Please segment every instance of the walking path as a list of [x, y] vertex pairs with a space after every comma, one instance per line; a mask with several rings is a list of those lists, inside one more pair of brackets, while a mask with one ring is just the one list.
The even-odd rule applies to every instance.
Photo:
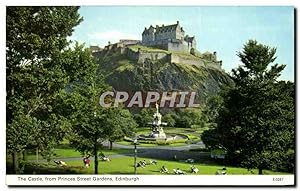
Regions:
[[[197, 162], [204, 162], [208, 161], [210, 154], [206, 152], [188, 152], [190, 149], [203, 148], [205, 147], [203, 143], [199, 141], [199, 143], [191, 145], [177, 146], [159, 146], [149, 147], [137, 146], [137, 150], [138, 152], [136, 156], [141, 157], [166, 160], [173, 160], [175, 155], [177, 160], [185, 160], [189, 158], [193, 159]], [[127, 145], [115, 144], [114, 142], [113, 146], [114, 148], [125, 149], [132, 149], [132, 153], [129, 153], [113, 154], [107, 156], [112, 159], [114, 158], [126, 157], [133, 157], [134, 155], [133, 145]], [[55, 160], [71, 161], [78, 160], [82, 160], [82, 157], [69, 157], [67, 158], [56, 158]], [[108, 146], [109, 142], [105, 142], [103, 146]], [[39, 160], [39, 162], [44, 162], [47, 160]], [[91, 157], [92, 160], [95, 157]]]

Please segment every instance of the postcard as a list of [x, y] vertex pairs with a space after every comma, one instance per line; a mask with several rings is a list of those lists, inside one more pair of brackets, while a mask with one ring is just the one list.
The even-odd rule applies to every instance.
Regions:
[[11, 186], [201, 186], [295, 186], [295, 39], [295, 8], [290, 6], [125, 6], [6, 6], [6, 185]]

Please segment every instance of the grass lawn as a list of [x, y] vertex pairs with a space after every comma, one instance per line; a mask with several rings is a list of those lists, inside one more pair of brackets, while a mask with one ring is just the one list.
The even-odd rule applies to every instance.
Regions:
[[[53, 150], [54, 154], [53, 158], [70, 158], [83, 157], [80, 152], [77, 151], [73, 149], [69, 148], [58, 148]], [[107, 149], [103, 149], [102, 152], [107, 156], [117, 154], [131, 153], [134, 152], [130, 149], [115, 149], [111, 150]], [[36, 155], [33, 151], [33, 153], [28, 153], [27, 158], [27, 160], [36, 160]], [[41, 160], [44, 158], [39, 154], [38, 158]], [[8, 156], [8, 161], [11, 157], [12, 156]]]
[[[134, 157], [123, 157], [121, 158], [114, 158], [109, 162], [99, 162], [99, 174], [134, 174]], [[173, 175], [173, 169], [178, 168], [190, 174], [190, 166], [192, 165], [184, 162], [171, 161], [161, 160], [155, 160], [159, 163], [156, 165], [147, 165], [146, 168], [137, 168], [137, 173], [140, 174], [149, 174], [149, 175], [153, 174], [160, 175], [160, 168], [164, 165]], [[214, 175], [217, 170], [221, 171], [222, 166], [215, 165], [211, 165], [199, 164], [195, 163], [195, 167], [199, 169], [198, 175]], [[247, 169], [234, 167], [227, 167], [227, 174], [232, 175], [241, 175], [246, 174], [250, 175], [253, 174], [258, 175], [258, 170], [248, 171]], [[86, 169], [82, 168], [80, 172], [84, 174], [94, 174], [94, 161], [92, 161], [90, 168]], [[82, 161], [78, 160], [79, 161], [68, 161], [67, 163], [69, 167], [73, 166], [78, 168], [78, 166], [83, 166]], [[263, 174], [286, 174], [288, 173], [274, 172], [269, 170], [265, 170]], [[143, 160], [145, 159], [149, 163], [149, 158], [137, 158], [137, 161]]]

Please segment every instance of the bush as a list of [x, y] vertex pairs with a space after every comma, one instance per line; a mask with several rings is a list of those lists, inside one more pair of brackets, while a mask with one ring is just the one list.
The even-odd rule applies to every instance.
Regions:
[[147, 124], [153, 120], [153, 115], [155, 112], [156, 111], [152, 108], [145, 108], [141, 110], [139, 114], [135, 114], [133, 118], [134, 118], [134, 119], [138, 125], [140, 127], [144, 127], [149, 125]]
[[175, 126], [176, 120], [175, 122], [176, 116], [175, 115], [177, 114], [169, 114], [171, 113], [167, 114], [163, 117], [163, 121], [167, 123], [168, 126], [173, 127]]
[[176, 126], [179, 127], [190, 128], [194, 125], [200, 125], [201, 121], [202, 121], [201, 110], [197, 109], [182, 109], [184, 110], [180, 110], [177, 114], [178, 117], [176, 119]]
[[[21, 173], [24, 174], [82, 174], [84, 169], [83, 167], [74, 166], [70, 166], [62, 167], [55, 164], [42, 163], [28, 162], [21, 162], [20, 165], [20, 167], [22, 171]], [[11, 163], [7, 163], [7, 173], [9, 174], [13, 173], [12, 169], [12, 165]]]

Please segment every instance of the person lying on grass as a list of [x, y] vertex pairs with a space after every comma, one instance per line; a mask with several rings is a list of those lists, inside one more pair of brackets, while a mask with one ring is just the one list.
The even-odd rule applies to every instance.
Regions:
[[186, 173], [178, 168], [177, 169], [173, 169], [174, 173], [178, 175], [182, 175], [186, 174]]
[[157, 165], [157, 161], [153, 160], [150, 160], [150, 164], [155, 165]]
[[100, 160], [105, 161], [109, 161], [107, 162], [111, 161], [110, 158], [104, 155], [102, 151], [99, 156]]
[[55, 161], [53, 162], [62, 167], [64, 166], [67, 166], [67, 164], [63, 161], [60, 160], [60, 161], [53, 160]]

